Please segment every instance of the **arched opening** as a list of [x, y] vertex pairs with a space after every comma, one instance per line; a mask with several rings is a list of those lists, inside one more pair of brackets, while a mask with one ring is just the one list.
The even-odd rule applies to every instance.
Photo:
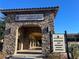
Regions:
[[17, 50], [23, 51], [24, 50], [40, 50], [42, 46], [42, 38], [41, 40], [42, 36], [42, 32], [40, 27], [35, 25], [27, 25], [25, 26], [21, 26], [18, 30], [18, 37]]

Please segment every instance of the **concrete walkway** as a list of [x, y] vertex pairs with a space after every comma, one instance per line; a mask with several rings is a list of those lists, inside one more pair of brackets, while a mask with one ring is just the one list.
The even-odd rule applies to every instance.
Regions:
[[5, 59], [43, 59], [43, 55], [41, 54], [27, 54], [23, 55], [15, 55], [8, 58]]

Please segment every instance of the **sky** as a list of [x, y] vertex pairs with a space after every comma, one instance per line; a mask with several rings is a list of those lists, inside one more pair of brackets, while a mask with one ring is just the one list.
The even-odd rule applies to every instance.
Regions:
[[[54, 24], [55, 28], [55, 32], [58, 33], [64, 33], [65, 29], [67, 32], [68, 33], [79, 33], [79, 0], [0, 0], [0, 9], [7, 9], [5, 8], [9, 9], [13, 8], [11, 9], [16, 8], [28, 8], [43, 7], [50, 7], [59, 6], [59, 10], [54, 20], [55, 20]], [[0, 18], [2, 15], [1, 13]]]

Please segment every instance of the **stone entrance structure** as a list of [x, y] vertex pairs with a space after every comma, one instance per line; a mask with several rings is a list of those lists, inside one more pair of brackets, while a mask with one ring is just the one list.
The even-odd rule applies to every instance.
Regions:
[[50, 39], [51, 36], [48, 34], [53, 33], [54, 33], [54, 17], [55, 17], [58, 10], [58, 7], [48, 7], [46, 8], [29, 8], [13, 9], [4, 9], [0, 11], [6, 16], [5, 19], [6, 23], [5, 32], [4, 40], [3, 49], [4, 52], [7, 52], [8, 55], [25, 54], [30, 53], [41, 53], [45, 55], [49, 53], [50, 51], [50, 42], [51, 44]]

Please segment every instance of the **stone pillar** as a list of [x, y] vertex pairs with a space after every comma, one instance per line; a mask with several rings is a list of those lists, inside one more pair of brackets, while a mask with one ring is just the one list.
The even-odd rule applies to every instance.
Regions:
[[15, 49], [15, 45], [16, 33], [16, 29], [15, 24], [6, 23], [5, 33], [4, 40], [3, 44], [4, 42], [3, 47], [3, 52], [7, 53], [9, 55], [14, 54]]
[[[51, 44], [50, 39], [50, 30], [53, 35], [54, 31], [54, 27], [53, 22], [54, 24], [53, 20], [54, 22], [54, 14], [52, 13], [53, 14], [47, 13], [45, 17], [45, 22], [44, 20], [45, 24], [44, 22], [42, 27], [43, 29], [48, 27], [48, 32], [47, 33], [43, 33], [42, 42], [42, 50], [44, 55], [47, 56], [49, 55], [50, 51], [50, 42]], [[51, 38], [52, 38], [52, 37], [51, 36]]]

